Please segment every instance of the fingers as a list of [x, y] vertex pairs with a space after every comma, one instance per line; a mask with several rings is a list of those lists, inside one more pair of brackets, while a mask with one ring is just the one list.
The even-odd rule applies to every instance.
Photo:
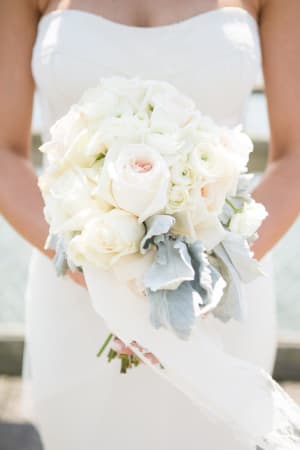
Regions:
[[84, 276], [82, 272], [76, 271], [73, 272], [69, 270], [67, 273], [67, 274], [73, 281], [81, 286], [86, 288], [87, 287]]
[[137, 348], [140, 352], [142, 352], [144, 356], [148, 359], [149, 359], [152, 364], [159, 364], [159, 360], [150, 352], [146, 351], [148, 350], [142, 347], [135, 341], [134, 340], [131, 344], [132, 346]]
[[122, 342], [119, 338], [115, 337], [112, 343], [112, 348], [119, 354], [133, 355], [133, 351]]
[[[134, 354], [134, 352], [122, 342], [119, 338], [115, 337], [113, 342], [112, 344], [112, 348], [119, 354], [123, 354], [130, 355]], [[145, 357], [153, 364], [159, 364], [159, 360], [150, 352], [149, 352], [135, 341], [134, 340], [131, 344], [131, 345], [141, 352], [142, 352]]]

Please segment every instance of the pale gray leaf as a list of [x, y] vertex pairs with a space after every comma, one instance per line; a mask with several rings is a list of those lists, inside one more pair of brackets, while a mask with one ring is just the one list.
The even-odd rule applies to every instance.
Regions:
[[151, 217], [145, 222], [147, 229], [146, 234], [142, 240], [140, 246], [140, 251], [143, 255], [147, 250], [152, 242], [153, 238], [160, 235], [168, 233], [172, 227], [175, 223], [175, 218], [169, 215], [156, 215]]
[[188, 246], [195, 274], [194, 279], [192, 283], [193, 288], [198, 292], [201, 298], [201, 303], [199, 306], [204, 306], [210, 303], [213, 294], [214, 288], [217, 282], [221, 277], [217, 270], [209, 263], [206, 252], [204, 246], [200, 240], [188, 245]]
[[150, 318], [151, 322], [155, 328], [166, 327], [164, 328], [172, 329], [179, 338], [184, 339], [188, 338], [195, 323], [196, 318], [195, 316], [193, 300], [193, 290], [189, 282], [185, 282], [180, 285], [178, 289], [172, 291], [168, 290], [163, 290], [154, 292], [149, 289], [147, 290], [147, 294], [150, 304]]
[[237, 191], [236, 195], [239, 197], [243, 197], [247, 200], [250, 196], [252, 187], [253, 185], [254, 175], [252, 174], [241, 174], [238, 181]]
[[228, 255], [221, 243], [214, 249], [214, 253], [217, 257], [217, 259], [211, 258], [212, 262], [214, 260], [218, 269], [221, 273], [227, 284], [221, 300], [216, 308], [212, 312], [214, 316], [225, 322], [226, 322], [233, 318], [239, 321], [243, 321], [246, 316], [246, 307], [245, 300], [242, 294], [241, 281], [236, 270], [228, 256]]
[[245, 203], [249, 203], [251, 200], [251, 194], [250, 192], [253, 176], [252, 174], [244, 174], [239, 177], [237, 189], [235, 196], [228, 196], [223, 206], [221, 214], [219, 216], [221, 223], [226, 227], [228, 227], [231, 219], [236, 213], [243, 210]]
[[154, 242], [157, 248], [155, 258], [153, 263], [147, 271], [144, 278], [144, 283], [145, 287], [154, 291], [165, 289], [175, 290], [183, 282], [189, 280], [193, 280], [194, 276], [194, 271], [188, 251], [186, 243], [179, 238], [174, 238], [169, 235], [162, 235], [154, 238]]
[[263, 274], [263, 273], [257, 260], [256, 260], [251, 256], [251, 252], [247, 241], [244, 237], [232, 232], [227, 232], [225, 237], [222, 242], [223, 247], [227, 254], [231, 262], [234, 266], [240, 278], [243, 282], [247, 283], [252, 281]]
[[60, 276], [64, 276], [69, 269], [73, 271], [78, 269], [68, 258], [66, 250], [66, 245], [65, 240], [62, 236], [54, 235], [49, 234], [45, 244], [45, 249], [50, 249], [55, 250], [55, 255], [53, 261], [57, 275]]
[[221, 212], [219, 216], [219, 219], [222, 224], [227, 228], [229, 227], [230, 221], [234, 214], [234, 211], [230, 205], [225, 201]]
[[53, 260], [57, 275], [60, 276], [64, 276], [68, 270], [69, 266], [66, 252], [65, 247], [64, 239], [60, 237], [57, 237], [56, 241], [55, 250], [55, 255]]

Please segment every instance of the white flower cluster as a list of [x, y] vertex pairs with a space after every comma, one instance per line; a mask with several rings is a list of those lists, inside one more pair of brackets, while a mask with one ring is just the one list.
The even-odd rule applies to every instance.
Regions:
[[[201, 114], [192, 100], [183, 95], [173, 86], [164, 82], [114, 77], [102, 79], [99, 86], [86, 92], [78, 103], [72, 106], [68, 113], [51, 127], [51, 140], [40, 147], [47, 156], [48, 168], [38, 181], [45, 201], [45, 215], [50, 227], [50, 233], [65, 238], [68, 257], [77, 266], [87, 261], [101, 268], [110, 268], [121, 256], [137, 253], [142, 239], [146, 232], [145, 221], [156, 213], [173, 215], [177, 220], [171, 232], [186, 236], [190, 241], [201, 240], [209, 251], [224, 238], [225, 229], [219, 218], [227, 196], [235, 196], [239, 175], [246, 171], [249, 154], [252, 150], [252, 142], [239, 128], [231, 129], [217, 126], [211, 119]], [[255, 232], [262, 219], [262, 205], [256, 211], [253, 202], [246, 212], [231, 218], [230, 228], [238, 233]]]

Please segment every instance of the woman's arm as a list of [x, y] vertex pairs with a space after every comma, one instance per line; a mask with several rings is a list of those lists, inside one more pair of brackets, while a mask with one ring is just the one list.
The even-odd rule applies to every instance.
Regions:
[[268, 166], [261, 182], [254, 193], [254, 198], [266, 205], [269, 215], [258, 232], [260, 236], [253, 246], [256, 257], [260, 258], [270, 250], [289, 228], [300, 213], [300, 27], [299, 23], [300, 15], [300, 0], [264, 0], [260, 20], [260, 24], [263, 60], [263, 66], [271, 132], [269, 159]]
[[38, 5], [36, 1], [1, 0], [0, 5], [0, 155], [0, 209], [2, 214], [13, 227], [28, 241], [40, 250], [51, 256], [52, 252], [46, 252], [43, 248], [48, 230], [48, 226], [43, 217], [43, 202], [37, 184], [36, 176], [30, 160], [31, 146], [31, 121], [34, 84], [31, 73], [31, 57], [33, 44], [35, 39], [39, 15]]

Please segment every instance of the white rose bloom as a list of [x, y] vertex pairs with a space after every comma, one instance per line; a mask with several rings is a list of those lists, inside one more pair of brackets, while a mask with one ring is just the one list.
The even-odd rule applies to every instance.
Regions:
[[47, 175], [40, 177], [39, 184], [41, 188], [45, 202], [45, 215], [47, 220], [50, 225], [50, 230], [52, 234], [69, 231], [80, 231], [89, 219], [111, 209], [111, 206], [107, 204], [104, 200], [91, 197], [91, 192], [95, 185], [94, 182], [90, 181], [83, 171], [77, 170], [69, 170], [56, 177], [52, 178]]
[[177, 157], [181, 144], [176, 133], [168, 134], [170, 135], [151, 132], [146, 134], [144, 139], [144, 143], [154, 148], [159, 151], [162, 156], [166, 157], [174, 155]]
[[221, 128], [220, 137], [221, 143], [225, 150], [231, 152], [233, 156], [238, 169], [242, 172], [246, 170], [246, 167], [249, 160], [249, 156], [253, 149], [253, 143], [250, 138], [246, 134], [241, 132], [241, 127], [239, 126], [233, 129], [225, 128]]
[[189, 192], [187, 187], [183, 185], [176, 185], [172, 186], [169, 192], [167, 205], [166, 206], [166, 210], [165, 210], [167, 214], [173, 214], [173, 213], [185, 210], [188, 206], [189, 200]]
[[227, 178], [221, 178], [216, 181], [210, 182], [203, 185], [200, 190], [200, 195], [209, 213], [220, 214], [224, 205], [226, 197], [229, 193], [235, 193], [237, 180], [228, 176]]
[[257, 231], [261, 224], [268, 214], [264, 206], [263, 205], [252, 200], [250, 203], [246, 203], [244, 207], [242, 212], [235, 214], [231, 219], [229, 226], [230, 230], [243, 236], [247, 238], [251, 237]]
[[169, 183], [169, 170], [166, 162], [156, 150], [144, 144], [126, 144], [112, 147], [107, 154], [97, 190], [98, 195], [102, 196], [104, 200], [116, 207], [123, 209], [139, 217], [140, 223], [149, 217], [163, 210], [166, 206]]
[[67, 250], [68, 255], [73, 263], [80, 266], [85, 262], [93, 264], [104, 269], [108, 269], [123, 256], [132, 254], [138, 252], [140, 243], [145, 233], [145, 228], [143, 224], [138, 223], [137, 218], [131, 214], [118, 209], [114, 209], [87, 223], [81, 235], [75, 236], [69, 243]]
[[54, 163], [61, 159], [65, 154], [70, 145], [72, 145], [77, 137], [87, 126], [87, 122], [84, 114], [80, 112], [78, 106], [72, 106], [68, 113], [56, 122], [50, 129], [51, 140], [47, 142], [40, 147], [40, 151], [46, 154], [49, 162]]
[[95, 121], [100, 121], [105, 118], [113, 117], [130, 116], [138, 111], [145, 95], [146, 89], [145, 83], [144, 83], [137, 79], [129, 79], [122, 77], [113, 77], [109, 78], [103, 78], [97, 87], [87, 90], [82, 97], [79, 104], [80, 104], [81, 108], [90, 120]]
[[148, 124], [147, 119], [139, 119], [133, 116], [131, 117], [126, 117], [118, 118], [116, 117], [107, 119], [103, 121], [99, 130], [98, 133], [100, 141], [107, 149], [111, 147], [119, 142], [123, 143], [141, 143], [145, 134], [148, 130]]
[[195, 110], [195, 104], [192, 99], [180, 93], [177, 89], [165, 83], [160, 85], [153, 85], [149, 90], [148, 95], [149, 101], [153, 109], [151, 116], [151, 127], [152, 131], [163, 133], [168, 133], [176, 131], [177, 128], [183, 127], [192, 119], [193, 113]]

